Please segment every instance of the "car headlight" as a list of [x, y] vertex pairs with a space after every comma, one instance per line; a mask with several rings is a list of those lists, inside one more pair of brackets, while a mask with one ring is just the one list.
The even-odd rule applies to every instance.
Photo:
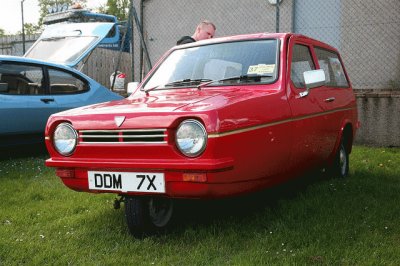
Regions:
[[67, 123], [60, 123], [56, 128], [53, 135], [53, 143], [56, 150], [61, 154], [65, 156], [68, 156], [72, 154], [77, 144], [78, 136], [76, 131], [72, 126], [71, 124]]
[[176, 133], [176, 144], [179, 150], [185, 155], [189, 157], [195, 157], [201, 154], [204, 150], [206, 146], [207, 142], [207, 133], [203, 125], [197, 120], [190, 119], [182, 122], [179, 126]]

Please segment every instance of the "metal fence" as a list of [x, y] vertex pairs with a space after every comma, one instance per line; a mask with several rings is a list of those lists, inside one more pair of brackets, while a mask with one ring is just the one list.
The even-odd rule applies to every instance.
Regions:
[[[259, 32], [293, 32], [306, 35], [328, 43], [340, 50], [354, 88], [359, 89], [400, 89], [400, 0], [281, 0], [279, 5], [272, 4], [278, 0], [220, 0], [216, 1], [200, 0], [132, 0], [132, 5], [126, 26], [127, 38], [123, 45], [123, 53], [107, 53], [98, 49], [83, 68], [84, 72], [104, 85], [109, 86], [108, 78], [115, 69], [121, 70], [127, 74], [127, 81], [140, 81], [149, 70], [166, 51], [176, 44], [177, 40], [184, 35], [192, 35], [198, 23], [205, 19], [213, 21], [217, 27], [216, 37]], [[21, 37], [0, 38], [0, 54], [21, 55]], [[37, 36], [27, 36], [28, 47]]]
[[[213, 21], [217, 27], [216, 36], [222, 36], [260, 32], [293, 32], [306, 35], [328, 43], [340, 50], [351, 79], [354, 89], [400, 89], [400, 0], [394, 0], [296, 0], [281, 0], [279, 6], [271, 4], [277, 0], [220, 0], [216, 1], [198, 0], [133, 0], [143, 25], [143, 32], [152, 64], [156, 62], [165, 51], [172, 47], [182, 35], [192, 35], [196, 26], [201, 20], [206, 19]], [[135, 56], [136, 67], [136, 78], [141, 77], [139, 68], [142, 64], [139, 56]], [[136, 55], [141, 54], [138, 41], [134, 47]]]
[[25, 43], [25, 47], [27, 50], [36, 40], [39, 36], [41, 34], [35, 34], [33, 35], [27, 35], [24, 43], [21, 35], [16, 35], [4, 36], [0, 37], [0, 54], [3, 55], [10, 55], [19, 56], [23, 55], [23, 47]]

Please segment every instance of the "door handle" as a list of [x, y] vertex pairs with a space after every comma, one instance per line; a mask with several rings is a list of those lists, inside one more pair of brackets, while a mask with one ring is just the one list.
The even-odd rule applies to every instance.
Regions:
[[54, 102], [54, 99], [50, 98], [44, 98], [40, 99], [40, 100], [45, 103]]
[[326, 102], [331, 102], [335, 101], [335, 97], [331, 97], [324, 100]]

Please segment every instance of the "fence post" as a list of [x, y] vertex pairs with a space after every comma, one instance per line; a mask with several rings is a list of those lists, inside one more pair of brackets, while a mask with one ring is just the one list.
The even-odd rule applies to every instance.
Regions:
[[25, 36], [24, 21], [24, 13], [23, 4], [25, 0], [21, 0], [21, 9], [22, 25], [22, 40], [23, 56], [25, 53]]
[[280, 0], [276, 0], [276, 33], [280, 32], [279, 31], [279, 27], [280, 13], [279, 7], [280, 5]]
[[296, 31], [296, 0], [292, 0], [292, 19], [291, 32], [295, 33]]
[[[152, 64], [151, 63], [150, 58], [146, 44], [144, 39], [143, 32], [143, 26], [139, 19], [137, 14], [136, 9], [133, 5], [132, 7], [133, 17], [134, 17], [136, 24], [137, 30], [140, 36], [141, 46], [143, 49], [145, 53], [149, 70], [152, 68]], [[140, 73], [140, 81], [142, 81], [142, 73]], [[141, 67], [143, 67], [142, 64], [141, 62]], [[141, 18], [142, 20], [143, 23], [143, 18]], [[144, 0], [140, 0], [142, 1]], [[142, 69], [141, 70], [142, 72]]]
[[132, 18], [133, 14], [134, 0], [131, 0], [131, 5], [129, 11], [129, 15], [131, 19], [131, 23], [129, 26], [131, 39], [130, 40], [130, 44], [131, 62], [131, 81], [135, 81], [135, 73], [134, 69], [135, 65], [134, 48], [134, 24], [133, 26], [134, 21]]

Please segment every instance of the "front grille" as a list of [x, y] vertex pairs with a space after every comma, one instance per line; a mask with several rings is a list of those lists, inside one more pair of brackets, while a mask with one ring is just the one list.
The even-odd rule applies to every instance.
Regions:
[[83, 144], [127, 144], [125, 143], [134, 144], [167, 144], [167, 131], [164, 129], [138, 129], [136, 130], [83, 130], [79, 131], [79, 142]]

